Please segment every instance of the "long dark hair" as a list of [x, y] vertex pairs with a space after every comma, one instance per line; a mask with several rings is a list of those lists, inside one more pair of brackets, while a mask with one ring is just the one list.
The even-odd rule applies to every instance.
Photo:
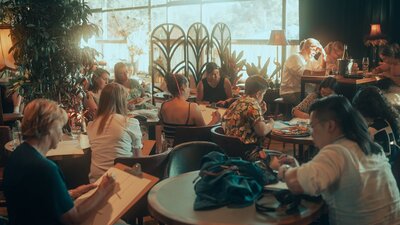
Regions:
[[388, 101], [380, 89], [374, 86], [369, 86], [358, 91], [353, 99], [353, 106], [365, 117], [373, 119], [381, 118], [386, 120], [390, 125], [392, 129], [395, 136], [397, 142], [399, 143], [400, 118], [400, 114], [397, 111]]
[[395, 43], [391, 43], [393, 44], [387, 44], [380, 48], [380, 52], [379, 53], [384, 56], [399, 59], [400, 57], [400, 48], [399, 44]]
[[98, 68], [93, 72], [89, 89], [90, 90], [96, 93], [98, 92], [99, 88], [97, 81], [100, 79], [101, 79], [102, 74], [106, 73], [106, 74], [110, 75], [110, 74], [107, 70], [100, 68]]
[[332, 77], [328, 77], [324, 79], [320, 84], [318, 89], [318, 93], [317, 93], [319, 97], [322, 97], [320, 93], [322, 88], [329, 88], [335, 92], [336, 94], [337, 90], [337, 82], [336, 78]]
[[334, 120], [338, 125], [341, 129], [343, 133], [346, 138], [353, 141], [357, 143], [361, 149], [366, 155], [383, 153], [380, 146], [372, 141], [368, 131], [368, 127], [364, 119], [360, 113], [352, 106], [348, 99], [343, 96], [336, 95], [332, 95], [318, 100], [310, 106], [310, 113], [314, 111], [316, 116], [319, 121], [323, 121]]
[[188, 82], [187, 78], [184, 76], [179, 74], [175, 74], [169, 73], [165, 76], [165, 79], [167, 86], [168, 91], [175, 97], [180, 96], [181, 94], [181, 90], [183, 87], [183, 85], [189, 85]]

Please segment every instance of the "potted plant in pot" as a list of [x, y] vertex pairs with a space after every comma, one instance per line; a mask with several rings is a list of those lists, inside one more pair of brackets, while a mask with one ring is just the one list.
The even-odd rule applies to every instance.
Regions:
[[[279, 91], [280, 85], [278, 74], [281, 69], [280, 64], [276, 64], [276, 67], [274, 71], [269, 75], [267, 74], [270, 61], [269, 57], [266, 62], [264, 64], [262, 68], [261, 68], [257, 66], [253, 63], [249, 64], [250, 63], [246, 63], [246, 71], [249, 77], [250, 76], [258, 75], [263, 77], [268, 81], [269, 87], [266, 92], [264, 96], [264, 101], [269, 105], [274, 102], [274, 100], [280, 97]], [[271, 111], [270, 108], [269, 111]]]
[[10, 83], [12, 90], [20, 93], [26, 102], [36, 98], [47, 98], [58, 102], [68, 109], [81, 110], [76, 107], [81, 107], [81, 102], [78, 98], [82, 99], [84, 92], [82, 82], [87, 80], [95, 61], [95, 57], [99, 54], [96, 50], [86, 47], [81, 49], [80, 45], [81, 39], [86, 39], [98, 33], [99, 29], [96, 25], [89, 23], [90, 9], [86, 3], [79, 1], [52, 0], [30, 1], [13, 0], [4, 2], [0, 5], [0, 19], [9, 21], [12, 28], [11, 33], [12, 38], [15, 42], [12, 48], [15, 61], [18, 68], [15, 76]]
[[222, 52], [220, 56], [221, 62], [221, 74], [229, 79], [233, 87], [235, 87], [237, 83], [241, 76], [242, 75], [238, 75], [239, 71], [241, 71], [243, 67], [246, 63], [246, 59], [242, 59], [244, 53], [241, 51], [237, 56], [236, 54], [236, 50], [231, 53], [229, 48], [225, 48], [223, 52]]

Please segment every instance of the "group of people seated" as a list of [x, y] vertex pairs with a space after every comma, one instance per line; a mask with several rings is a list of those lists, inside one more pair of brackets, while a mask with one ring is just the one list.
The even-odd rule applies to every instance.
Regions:
[[[388, 101], [383, 91], [376, 87], [368, 87], [359, 91], [352, 100], [335, 94], [337, 87], [335, 78], [327, 77], [320, 85], [317, 92], [309, 94], [301, 103], [295, 83], [297, 78], [293, 77], [285, 81], [290, 85], [282, 87], [282, 96], [300, 103], [291, 110], [295, 117], [310, 118], [313, 140], [319, 151], [315, 157], [301, 166], [295, 165], [292, 157], [286, 156], [281, 157], [275, 169], [279, 171], [278, 177], [285, 181], [291, 191], [299, 194], [322, 195], [329, 208], [330, 224], [397, 224], [400, 220], [400, 196], [395, 177], [399, 177], [400, 168], [395, 168], [399, 163], [400, 124], [398, 111]], [[93, 184], [84, 185], [68, 192], [60, 169], [44, 155], [51, 149], [56, 148], [62, 136], [62, 129], [67, 121], [67, 113], [54, 102], [43, 99], [35, 99], [26, 106], [22, 123], [22, 134], [25, 141], [15, 149], [8, 160], [4, 173], [4, 187], [7, 200], [9, 217], [12, 224], [72, 224], [81, 222], [103, 202], [107, 199], [115, 184], [112, 177], [105, 176], [98, 186], [94, 195], [78, 206], [74, 206], [73, 200], [97, 186]], [[109, 83], [109, 73], [102, 69], [97, 69], [92, 76], [92, 86], [89, 88], [85, 103], [94, 116], [87, 129], [92, 155], [89, 179], [91, 183], [97, 180], [111, 167], [116, 157], [133, 157], [141, 155], [142, 137], [139, 121], [128, 115], [128, 108], [132, 107], [144, 97], [144, 90], [137, 81], [129, 79], [126, 65], [119, 63], [114, 66], [115, 82]], [[168, 74], [165, 78], [168, 90], [173, 97], [167, 101], [163, 102], [159, 110], [160, 123], [163, 127], [164, 149], [172, 147], [176, 126], [203, 126], [221, 123], [225, 134], [239, 138], [246, 145], [262, 146], [265, 138], [273, 129], [274, 121], [265, 119], [267, 108], [263, 98], [268, 88], [268, 82], [260, 76], [251, 76], [246, 80], [244, 94], [234, 100], [222, 116], [217, 110], [213, 113], [211, 122], [206, 124], [197, 103], [187, 102], [190, 93], [189, 82], [185, 76], [177, 74]], [[308, 64], [315, 63], [314, 67], [326, 67], [331, 58], [340, 55], [340, 44], [334, 42], [325, 49], [314, 39], [308, 39], [302, 44], [300, 53], [289, 57], [284, 67], [283, 82], [287, 73], [306, 74], [309, 69]], [[231, 84], [228, 79], [220, 75], [219, 68], [213, 63], [208, 63], [204, 77], [199, 83], [197, 89], [197, 101], [218, 102], [232, 98]], [[394, 74], [399, 62], [396, 54], [389, 57], [382, 50], [381, 57], [389, 66], [382, 66], [376, 69], [390, 71]], [[257, 147], [245, 153], [247, 160], [256, 161], [266, 159], [266, 153]], [[319, 60], [313, 58], [318, 52], [322, 52]], [[392, 78], [397, 79], [395, 75], [388, 75]], [[39, 201], [42, 206], [37, 208]]]

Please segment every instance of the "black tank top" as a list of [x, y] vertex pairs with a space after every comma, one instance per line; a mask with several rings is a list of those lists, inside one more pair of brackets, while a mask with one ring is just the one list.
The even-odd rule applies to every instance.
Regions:
[[211, 87], [208, 83], [206, 78], [202, 79], [203, 85], [203, 100], [212, 103], [212, 102], [216, 102], [227, 99], [227, 95], [226, 95], [224, 87], [224, 82], [225, 78], [221, 77], [219, 82], [215, 88]]

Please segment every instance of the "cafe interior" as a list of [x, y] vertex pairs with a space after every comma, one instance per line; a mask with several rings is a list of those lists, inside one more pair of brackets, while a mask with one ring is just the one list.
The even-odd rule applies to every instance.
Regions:
[[0, 224], [300, 224], [400, 224], [400, 1], [393, 0], [43, 0], [0, 0]]

